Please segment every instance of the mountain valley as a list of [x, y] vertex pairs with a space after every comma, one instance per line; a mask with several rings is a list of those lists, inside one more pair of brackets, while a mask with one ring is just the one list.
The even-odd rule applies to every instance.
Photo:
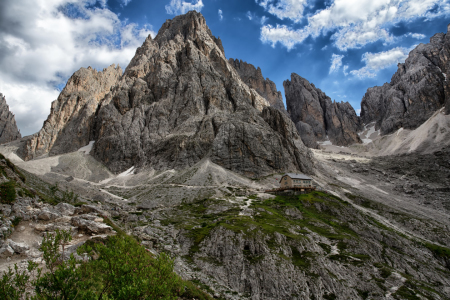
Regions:
[[[201, 14], [192, 11], [164, 22], [156, 37], [149, 36], [124, 71], [114, 64], [102, 71], [83, 68], [73, 74], [52, 107], [48, 118], [39, 133], [21, 138], [8, 107], [9, 136], [0, 147], [1, 184], [15, 182], [16, 203], [1, 203], [1, 228], [4, 241], [0, 241], [0, 271], [17, 263], [23, 271], [28, 260], [40, 261], [39, 241], [44, 233], [67, 227], [75, 238], [70, 247], [121, 230], [134, 237], [152, 254], [166, 253], [174, 259], [174, 272], [216, 299], [450, 299], [450, 97], [447, 80], [450, 34], [435, 34], [430, 44], [417, 46], [389, 83], [369, 89], [362, 101], [361, 116], [347, 103], [333, 101], [306, 79], [294, 73], [284, 82], [286, 109], [275, 83], [262, 75], [261, 69], [237, 59], [227, 59], [220, 39], [213, 36]], [[317, 191], [296, 195], [269, 193], [280, 186], [281, 175], [288, 172], [303, 173], [313, 178]], [[16, 243], [26, 243], [28, 250], [16, 250]]]

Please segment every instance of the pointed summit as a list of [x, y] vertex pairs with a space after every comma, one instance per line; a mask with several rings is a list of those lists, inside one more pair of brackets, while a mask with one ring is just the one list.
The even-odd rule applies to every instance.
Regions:
[[20, 132], [17, 127], [14, 115], [9, 111], [9, 107], [6, 102], [6, 98], [0, 92], [0, 144], [7, 143], [21, 138]]
[[[193, 11], [164, 22], [155, 39], [147, 38], [135, 55], [121, 77], [116, 77], [98, 93], [94, 90], [84, 89], [83, 99], [90, 99], [81, 107], [74, 102], [67, 106], [68, 113], [62, 112], [56, 113], [62, 102], [67, 103], [71, 99], [79, 99], [75, 90], [71, 95], [65, 88], [48, 120], [55, 120], [57, 130], [36, 142], [29, 149], [42, 149], [40, 140], [44, 141], [51, 156], [86, 145], [89, 141], [96, 140], [91, 154], [106, 165], [112, 172], [120, 172], [131, 167], [147, 167], [160, 170], [189, 167], [204, 159], [209, 159], [214, 163], [233, 171], [253, 177], [269, 174], [275, 172], [300, 170], [307, 173], [312, 173], [312, 156], [299, 137], [293, 123], [283, 114], [270, 106], [268, 101], [246, 85], [225, 57], [221, 41], [213, 36], [201, 14]], [[63, 116], [71, 116], [70, 120], [83, 120], [82, 122], [62, 121]], [[42, 132], [52, 132], [46, 129]]]

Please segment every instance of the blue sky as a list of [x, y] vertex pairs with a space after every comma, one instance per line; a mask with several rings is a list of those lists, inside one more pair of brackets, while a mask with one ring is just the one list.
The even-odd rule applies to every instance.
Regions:
[[450, 0], [248, 0], [173, 0], [155, 1], [133, 0], [17, 0], [0, 2], [0, 92], [5, 94], [23, 135], [34, 133], [40, 129], [50, 110], [50, 105], [73, 72], [88, 65], [100, 70], [116, 62], [125, 67], [147, 35], [156, 33], [165, 20], [192, 9], [199, 11], [204, 15], [212, 33], [222, 39], [227, 58], [238, 58], [261, 68], [264, 76], [273, 80], [284, 96], [283, 82], [294, 72], [307, 79], [337, 101], [349, 101], [357, 110], [367, 88], [389, 82], [397, 67], [397, 62], [403, 62], [410, 50], [417, 44], [429, 42], [429, 38], [437, 32], [446, 32], [450, 14]]

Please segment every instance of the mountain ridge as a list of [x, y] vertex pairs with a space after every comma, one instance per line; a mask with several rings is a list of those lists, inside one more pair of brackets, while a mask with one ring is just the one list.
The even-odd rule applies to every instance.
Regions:
[[[228, 169], [251, 177], [255, 177], [288, 170], [312, 173], [313, 160], [310, 152], [304, 145], [290, 120], [279, 111], [269, 107], [270, 103], [256, 91], [245, 84], [226, 58], [220, 39], [214, 37], [209, 29], [203, 16], [194, 11], [165, 22], [154, 39], [149, 35], [121, 76], [116, 69], [108, 71], [114, 74], [106, 84], [92, 91], [85, 87], [84, 102], [74, 108], [67, 108], [71, 113], [74, 109], [75, 115], [64, 119], [58, 109], [70, 99], [78, 99], [78, 91], [64, 88], [41, 132], [17, 152], [22, 158], [29, 159], [43, 154], [54, 155], [72, 151], [95, 140], [92, 155], [114, 172], [119, 173], [131, 167], [165, 169], [190, 167], [205, 157], [210, 157], [213, 162]], [[69, 87], [77, 82], [76, 76], [67, 83]], [[84, 82], [95, 81], [88, 76]], [[280, 129], [270, 124], [280, 124]], [[70, 138], [74, 135], [78, 136], [74, 141]]]
[[425, 122], [438, 110], [445, 106], [447, 115], [450, 113], [450, 87], [447, 77], [450, 73], [450, 33], [436, 33], [427, 44], [420, 44], [410, 52], [404, 63], [398, 64], [398, 69], [391, 79], [391, 83], [386, 83], [382, 86], [376, 86], [368, 89], [361, 102], [361, 120], [366, 124], [375, 122], [377, 131], [379, 128], [382, 135], [390, 134], [400, 128], [415, 129]]

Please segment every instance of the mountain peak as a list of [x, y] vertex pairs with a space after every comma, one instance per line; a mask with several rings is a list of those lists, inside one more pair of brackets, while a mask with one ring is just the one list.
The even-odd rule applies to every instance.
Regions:
[[[82, 95], [75, 90], [68, 94], [69, 88], [64, 89], [40, 133], [49, 135], [36, 136], [21, 156], [27, 158], [33, 157], [33, 151], [43, 154], [42, 148], [51, 155], [69, 152], [95, 141], [91, 154], [114, 172], [121, 172], [132, 167], [162, 170], [188, 168], [206, 158], [227, 169], [253, 178], [277, 172], [290, 171], [314, 172], [311, 154], [303, 144], [291, 120], [276, 109], [269, 108], [270, 103], [242, 81], [238, 73], [225, 57], [221, 41], [213, 36], [202, 14], [192, 11], [165, 22], [154, 39], [149, 36], [139, 48], [122, 76], [114, 77], [108, 86], [101, 90], [101, 99], [94, 93], [97, 89], [84, 89]], [[59, 109], [65, 102], [68, 113]], [[78, 106], [80, 97], [87, 100]], [[68, 86], [73, 84], [69, 79]], [[90, 101], [94, 97], [97, 101]]]
[[7, 143], [21, 138], [21, 134], [17, 127], [14, 115], [10, 112], [9, 107], [6, 102], [6, 97], [0, 92], [0, 144]]

